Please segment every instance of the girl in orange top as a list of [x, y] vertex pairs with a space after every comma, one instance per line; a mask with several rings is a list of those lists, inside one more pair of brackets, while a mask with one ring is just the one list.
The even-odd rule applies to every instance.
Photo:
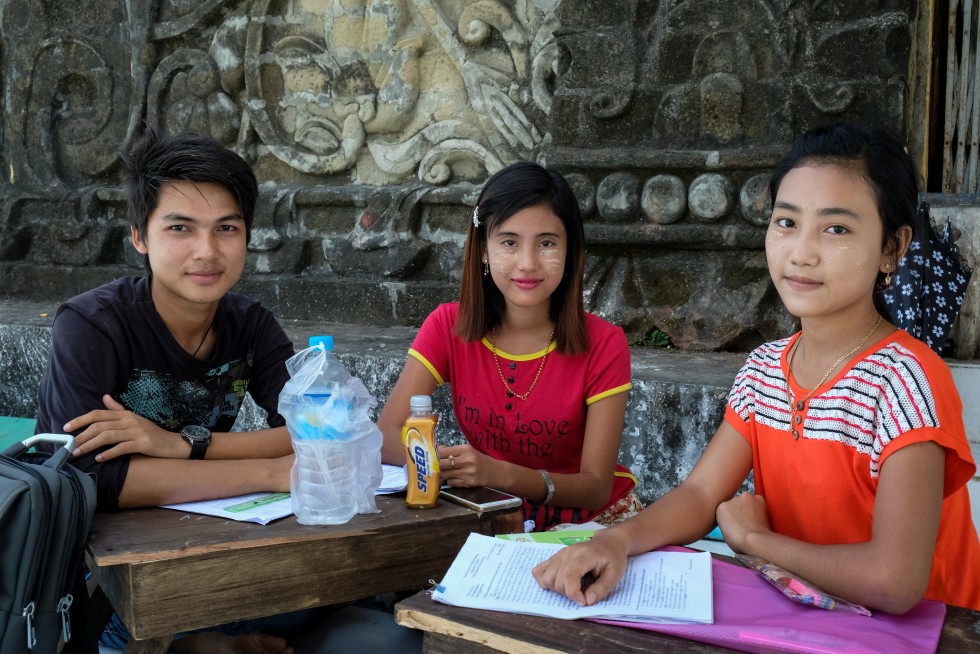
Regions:
[[[840, 125], [804, 134], [776, 170], [769, 184], [773, 210], [765, 244], [770, 274], [786, 308], [801, 321], [800, 333], [755, 349], [734, 382], [723, 422], [687, 480], [623, 525], [599, 532], [591, 542], [570, 547], [534, 569], [539, 584], [588, 605], [607, 595], [623, 573], [628, 555], [699, 539], [717, 522], [732, 550], [768, 560], [815, 584], [826, 592], [875, 609], [900, 615], [925, 598], [980, 610], [980, 542], [973, 524], [966, 484], [976, 470], [965, 436], [961, 404], [947, 366], [928, 347], [892, 325], [880, 296], [909, 245], [917, 219], [915, 169], [899, 140], [879, 129]], [[755, 494], [734, 495], [751, 469], [755, 474]], [[597, 580], [584, 592], [580, 580], [590, 571]]]

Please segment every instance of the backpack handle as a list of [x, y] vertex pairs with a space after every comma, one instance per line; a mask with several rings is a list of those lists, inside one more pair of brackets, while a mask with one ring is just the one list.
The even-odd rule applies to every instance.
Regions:
[[2, 453], [6, 456], [16, 458], [38, 443], [57, 443], [64, 446], [55, 451], [52, 455], [43, 465], [50, 468], [59, 469], [69, 457], [75, 448], [75, 437], [68, 434], [60, 434], [44, 433], [34, 435], [14, 444]]

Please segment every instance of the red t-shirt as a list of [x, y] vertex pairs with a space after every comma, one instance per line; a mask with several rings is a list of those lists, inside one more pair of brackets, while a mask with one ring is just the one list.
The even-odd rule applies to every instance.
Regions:
[[[917, 442], [933, 441], [946, 450], [943, 509], [926, 598], [980, 610], [980, 543], [972, 521], [967, 484], [976, 470], [962, 422], [962, 405], [947, 365], [925, 345], [900, 329], [865, 350], [811, 396], [803, 410], [803, 430], [798, 441], [791, 436], [786, 356], [797, 336], [757, 347], [740, 371], [731, 390], [725, 418], [752, 446], [756, 493], [765, 497], [773, 531], [810, 543], [827, 544], [856, 543], [870, 541], [878, 472], [892, 453]], [[793, 393], [800, 399], [808, 393], [794, 384]]]
[[[538, 372], [545, 350], [525, 355], [512, 355], [497, 348], [498, 370], [489, 340], [465, 342], [453, 333], [458, 303], [440, 305], [423, 323], [409, 352], [431, 372], [439, 384], [450, 383], [455, 416], [468, 443], [483, 454], [532, 469], [545, 469], [552, 473], [567, 474], [580, 472], [588, 405], [631, 388], [630, 352], [623, 330], [591, 314], [584, 315], [589, 345], [588, 352], [574, 356], [567, 356], [558, 351], [553, 341], [547, 349], [547, 358], [535, 386], [526, 400], [508, 396], [500, 375], [506, 377], [511, 388], [520, 395], [527, 392]], [[535, 520], [537, 531], [557, 524], [587, 522], [597, 513], [580, 508], [533, 504], [524, 500], [524, 520]], [[635, 487], [637, 479], [625, 468], [618, 465], [612, 493], [605, 507], [618, 500]]]

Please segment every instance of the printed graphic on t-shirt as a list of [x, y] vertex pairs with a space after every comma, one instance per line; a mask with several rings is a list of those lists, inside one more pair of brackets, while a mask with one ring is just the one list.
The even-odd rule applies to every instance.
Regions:
[[224, 422], [229, 429], [238, 414], [247, 389], [251, 365], [247, 359], [239, 359], [209, 370], [204, 377], [193, 380], [179, 379], [171, 374], [150, 370], [134, 370], [128, 382], [127, 388], [120, 394], [121, 401], [128, 409], [148, 419], [167, 430], [176, 431], [188, 424], [196, 424], [213, 428]]
[[481, 452], [489, 453], [496, 458], [529, 460], [539, 467], [548, 467], [548, 459], [554, 455], [562, 440], [571, 432], [570, 421], [530, 416], [527, 410], [504, 411], [490, 407], [483, 407], [460, 394], [456, 399], [456, 414], [458, 421], [474, 447]]

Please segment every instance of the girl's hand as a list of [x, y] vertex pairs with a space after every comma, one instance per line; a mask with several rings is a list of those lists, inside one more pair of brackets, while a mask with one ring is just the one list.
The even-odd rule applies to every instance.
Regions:
[[558, 592], [582, 606], [589, 606], [606, 597], [625, 572], [627, 564], [627, 550], [622, 540], [600, 530], [591, 540], [568, 546], [532, 569], [532, 574], [541, 588]]
[[716, 511], [716, 518], [727, 544], [737, 553], [752, 554], [746, 550], [746, 542], [749, 535], [754, 533], [771, 531], [765, 499], [758, 495], [747, 493], [742, 493], [729, 500], [720, 504]]
[[454, 446], [438, 446], [438, 450], [441, 480], [451, 486], [465, 487], [482, 486], [494, 487], [494, 478], [492, 470], [495, 463], [494, 459], [477, 451], [469, 445], [458, 445]]

